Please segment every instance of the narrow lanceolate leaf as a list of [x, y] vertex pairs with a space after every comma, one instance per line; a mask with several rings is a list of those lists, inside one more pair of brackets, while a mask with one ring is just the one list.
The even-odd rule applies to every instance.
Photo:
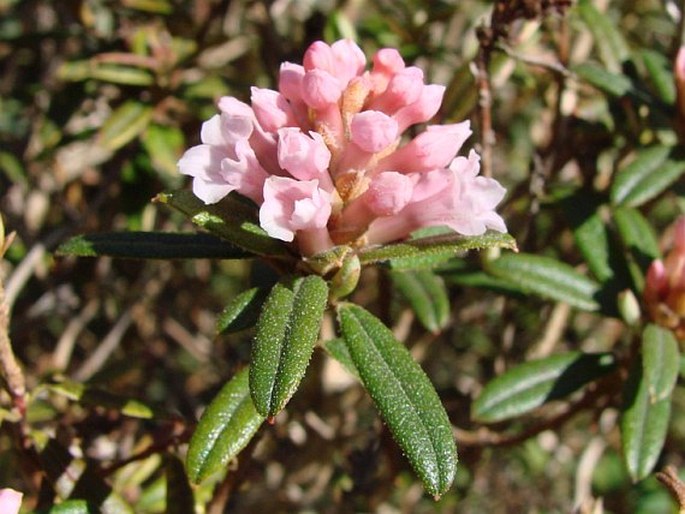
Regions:
[[261, 315], [257, 323], [251, 358], [250, 387], [252, 397], [258, 411], [265, 416], [274, 417], [285, 405], [294, 393], [304, 375], [317, 340], [328, 296], [328, 287], [325, 281], [316, 275], [311, 275], [304, 278], [298, 278], [289, 285], [281, 283], [274, 286], [263, 307]]
[[669, 105], [674, 104], [676, 97], [676, 92], [675, 83], [672, 71], [672, 63], [664, 54], [652, 49], [642, 49], [640, 53], [651, 83], [657, 93], [660, 100]]
[[192, 482], [198, 483], [215, 472], [225, 467], [250, 441], [264, 420], [264, 416], [260, 415], [255, 408], [249, 392], [249, 371], [244, 369], [225, 385], [205, 410], [191, 439], [187, 457], [188, 476]]
[[137, 101], [129, 100], [117, 108], [105, 122], [98, 133], [98, 141], [101, 145], [110, 150], [117, 150], [143, 132], [150, 122], [152, 115], [152, 108]]
[[256, 208], [236, 195], [229, 195], [217, 204], [206, 205], [190, 191], [175, 191], [177, 192], [158, 194], [154, 201], [165, 204], [187, 216], [192, 222], [213, 234], [237, 246], [255, 254], [284, 257], [288, 255], [286, 247], [279, 241], [269, 237], [263, 229], [258, 224]]
[[512, 236], [495, 232], [489, 232], [481, 236], [474, 236], [470, 237], [454, 234], [416, 239], [401, 243], [368, 248], [363, 250], [359, 253], [359, 258], [362, 265], [376, 264], [383, 263], [396, 270], [409, 270], [434, 267], [469, 250], [497, 247], [516, 250], [516, 243]]
[[676, 183], [685, 172], [685, 158], [681, 155], [672, 152], [671, 156], [653, 171], [650, 176], [645, 178], [636, 184], [635, 188], [626, 196], [623, 203], [629, 206], [637, 207], [655, 198], [659, 195], [664, 192], [672, 185]]
[[581, 0], [578, 4], [578, 9], [580, 16], [591, 32], [603, 63], [613, 71], [620, 71], [622, 64], [629, 56], [629, 48], [620, 30], [618, 29], [616, 24], [606, 13], [600, 12], [590, 0]]
[[598, 89], [615, 97], [621, 97], [634, 91], [633, 85], [628, 77], [622, 73], [618, 72], [610, 71], [603, 67], [592, 63], [583, 63], [575, 66], [571, 69], [574, 73]]
[[338, 311], [341, 330], [350, 355], [363, 383], [399, 445], [408, 459], [429, 493], [437, 497], [449, 489], [456, 473], [457, 455], [450, 422], [438, 396], [428, 378], [403, 345], [395, 339], [391, 332], [383, 323], [361, 307], [350, 304], [341, 304]]
[[671, 331], [650, 323], [643, 332], [642, 345], [642, 355], [643, 377], [652, 402], [669, 399], [677, 381], [680, 365], [680, 354], [677, 341]]
[[84, 257], [92, 257], [107, 256], [121, 258], [152, 259], [181, 259], [200, 258], [223, 259], [237, 259], [251, 257], [250, 253], [210, 234], [198, 234], [147, 232], [117, 232], [113, 233], [99, 233], [76, 236], [59, 246], [56, 255], [72, 255]]
[[624, 248], [624, 256], [634, 285], [637, 291], [641, 291], [644, 287], [645, 273], [652, 261], [660, 257], [660, 251], [655, 231], [645, 217], [635, 208], [624, 206], [619, 206], [614, 209], [613, 217], [615, 225]]
[[643, 263], [646, 267], [653, 260], [660, 257], [660, 249], [655, 231], [647, 219], [636, 209], [629, 207], [621, 206], [614, 209], [613, 218], [620, 237], [626, 249], [630, 250], [631, 252], [643, 255], [646, 259]]
[[472, 406], [472, 416], [478, 421], [492, 423], [515, 417], [531, 411], [549, 401], [560, 399], [579, 389], [584, 385], [615, 369], [615, 358], [609, 353], [590, 354], [579, 352], [571, 352], [533, 361], [527, 362], [513, 368], [488, 383]]
[[647, 477], [653, 469], [657, 461], [666, 437], [670, 418], [671, 403], [669, 398], [654, 401], [650, 394], [649, 385], [643, 374], [643, 365], [638, 362], [633, 368], [627, 381], [624, 393], [624, 406], [621, 421], [621, 430], [623, 454], [630, 475], [635, 482]]
[[645, 187], [645, 183], [649, 181], [655, 171], [666, 161], [671, 150], [668, 146], [657, 145], [647, 148], [641, 149], [636, 156], [634, 160], [619, 170], [616, 175], [611, 188], [611, 199], [614, 204], [620, 204], [627, 203], [629, 198], [634, 197], [641, 189]]
[[600, 307], [594, 297], [600, 286], [593, 280], [581, 274], [568, 265], [548, 257], [519, 253], [521, 254], [504, 254], [497, 259], [487, 263], [486, 270], [493, 275], [506, 280], [519, 288], [521, 292], [525, 292], [537, 294], [543, 297], [567, 303], [580, 309], [591, 311], [596, 310]]
[[217, 333], [231, 333], [253, 327], [257, 322], [263, 304], [270, 290], [266, 288], [255, 287], [242, 292], [229, 303], [220, 315], [217, 321]]
[[190, 514], [194, 512], [194, 496], [182, 461], [176, 456], [168, 453], [165, 457], [165, 469], [167, 482], [166, 491], [166, 514]]
[[615, 275], [611, 262], [612, 250], [606, 225], [601, 214], [601, 200], [584, 190], [580, 191], [564, 199], [563, 203], [565, 214], [570, 221], [576, 243], [592, 273], [599, 281], [603, 283], [609, 280]]
[[138, 400], [116, 395], [104, 389], [100, 389], [78, 382], [65, 380], [54, 384], [50, 384], [46, 387], [53, 393], [63, 396], [82, 405], [102, 407], [114, 410], [124, 415], [136, 418], [147, 419], [152, 419], [156, 412], [149, 406]]
[[394, 270], [390, 275], [394, 285], [409, 304], [423, 326], [433, 333], [439, 332], [446, 324], [449, 319], [450, 307], [448, 294], [443, 280], [428, 270], [399, 272]]

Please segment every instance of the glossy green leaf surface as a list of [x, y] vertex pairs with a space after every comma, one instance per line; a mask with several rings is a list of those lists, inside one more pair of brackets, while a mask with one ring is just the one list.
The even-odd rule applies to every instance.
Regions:
[[487, 263], [486, 270], [493, 275], [506, 280], [519, 288], [521, 292], [533, 293], [549, 299], [567, 303], [582, 310], [594, 311], [600, 308], [594, 296], [599, 289], [599, 284], [578, 272], [569, 265], [548, 257], [529, 254], [520, 253], [518, 254], [503, 254], [497, 259]]
[[629, 474], [635, 482], [647, 477], [652, 471], [658, 459], [664, 444], [669, 425], [671, 405], [670, 398], [655, 400], [650, 394], [648, 381], [644, 377], [642, 363], [637, 362], [629, 375], [624, 394], [624, 404], [621, 421], [621, 430], [623, 454]]
[[150, 122], [152, 115], [152, 108], [140, 102], [132, 100], [128, 100], [116, 109], [102, 126], [98, 135], [98, 141], [101, 145], [110, 150], [117, 150], [143, 132]]
[[377, 264], [384, 264], [395, 270], [409, 270], [433, 267], [444, 262], [449, 259], [469, 250], [480, 250], [495, 247], [510, 249], [516, 249], [516, 243], [511, 235], [494, 232], [489, 232], [481, 236], [468, 237], [452, 234], [410, 240], [402, 243], [392, 244], [379, 247], [368, 247], [359, 252], [359, 257], [362, 265]]
[[457, 456], [450, 422], [435, 390], [427, 377], [402, 344], [395, 339], [391, 331], [379, 320], [361, 307], [350, 304], [341, 304], [338, 311], [340, 327], [351, 357], [364, 385], [396, 440], [430, 494], [438, 496], [448, 490], [456, 474]]
[[217, 333], [231, 333], [253, 327], [259, 318], [262, 306], [270, 290], [266, 288], [255, 287], [247, 290], [238, 295], [227, 305], [218, 318], [216, 327]]
[[234, 376], [221, 390], [204, 411], [190, 442], [186, 463], [189, 479], [196, 484], [224, 467], [247, 445], [266, 418], [258, 413], [252, 401], [249, 390], [249, 371], [245, 369]]
[[240, 198], [235, 195], [230, 195], [217, 204], [206, 205], [190, 191], [183, 190], [170, 193], [158, 194], [154, 201], [168, 205], [188, 217], [192, 222], [213, 234], [245, 250], [259, 255], [284, 256], [288, 254], [285, 246], [280, 241], [270, 238], [258, 224], [256, 208], [247, 201]]
[[605, 353], [591, 354], [579, 352], [570, 352], [538, 360], [526, 362], [511, 369], [494, 379], [485, 386], [472, 406], [472, 417], [478, 421], [492, 423], [515, 417], [531, 411], [549, 401], [560, 399], [579, 389], [584, 385], [612, 371], [615, 367], [615, 359], [611, 354]]
[[680, 365], [680, 353], [677, 340], [671, 331], [657, 325], [650, 324], [644, 329], [641, 348], [642, 353], [643, 377], [652, 402], [670, 398], [678, 377]]
[[612, 202], [616, 204], [630, 204], [629, 200], [639, 193], [646, 185], [657, 169], [666, 161], [671, 149], [670, 147], [661, 145], [640, 149], [633, 160], [618, 171], [615, 177], [610, 191]]
[[251, 257], [250, 253], [210, 234], [196, 234], [130, 231], [126, 232], [98, 233], [77, 236], [60, 245], [56, 251], [56, 255], [72, 255], [84, 257], [92, 257], [107, 256], [119, 258], [154, 259], [184, 259], [199, 258], [222, 259], [237, 259]]
[[255, 406], [260, 413], [266, 416], [273, 417], [282, 409], [294, 393], [304, 375], [317, 340], [328, 296], [328, 287], [325, 281], [316, 275], [311, 275], [304, 278], [298, 278], [289, 284], [281, 283], [275, 285], [265, 302], [258, 322], [252, 349], [250, 375], [250, 389]]
[[429, 270], [419, 270], [417, 271], [392, 271], [390, 275], [394, 285], [411, 307], [418, 319], [425, 328], [434, 333], [438, 332], [448, 323], [450, 312], [450, 304], [447, 290], [442, 279]]

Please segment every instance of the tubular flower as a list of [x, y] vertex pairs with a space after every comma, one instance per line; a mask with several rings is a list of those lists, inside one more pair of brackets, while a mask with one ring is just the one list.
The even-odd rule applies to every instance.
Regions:
[[272, 237], [297, 244], [302, 255], [309, 256], [340, 244], [360, 245], [384, 243], [405, 238], [414, 230], [429, 226], [444, 225], [463, 235], [480, 235], [488, 229], [506, 232], [503, 220], [494, 210], [506, 192], [496, 180], [479, 176], [479, 156], [472, 150], [468, 157], [456, 157], [471, 132], [469, 122], [430, 126], [412, 139], [402, 136], [408, 127], [429, 121], [439, 110], [445, 89], [442, 85], [425, 84], [422, 70], [406, 66], [396, 49], [382, 49], [375, 53], [369, 71], [362, 49], [348, 39], [329, 44], [319, 41], [312, 44], [304, 54], [303, 65], [286, 62], [281, 65], [278, 91], [252, 87], [250, 105], [228, 96], [219, 100], [219, 113], [202, 125], [201, 144], [187, 150], [178, 163], [180, 172], [193, 177], [193, 193], [207, 204], [215, 203], [234, 191], [251, 199], [260, 207], [260, 225]]
[[673, 246], [664, 260], [654, 260], [648, 270], [643, 294], [646, 306], [651, 317], [656, 323], [671, 329], [680, 340], [685, 340], [685, 215], [675, 222]]
[[4, 514], [18, 514], [22, 503], [23, 493], [14, 490], [9, 488], [2, 488], [0, 491], [0, 511]]

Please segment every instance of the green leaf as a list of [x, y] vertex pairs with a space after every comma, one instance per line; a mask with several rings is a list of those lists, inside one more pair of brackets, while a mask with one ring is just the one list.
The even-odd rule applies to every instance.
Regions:
[[152, 108], [149, 106], [134, 100], [128, 100], [112, 112], [112, 113], [102, 126], [98, 134], [98, 141], [104, 148], [114, 151], [122, 147], [132, 140], [146, 129], [152, 117]]
[[634, 284], [637, 290], [641, 291], [644, 287], [645, 271], [652, 261], [660, 257], [660, 252], [655, 231], [645, 217], [636, 209], [624, 206], [620, 206], [614, 209], [614, 221], [620, 238], [625, 248], [625, 257]]
[[614, 209], [613, 216], [619, 234], [626, 248], [643, 256], [646, 260], [642, 261], [648, 266], [651, 261], [660, 257], [660, 251], [656, 233], [647, 219], [637, 210], [630, 207], [621, 206]]
[[216, 204], [206, 205], [190, 191], [177, 191], [172, 193], [158, 194], [154, 201], [165, 204], [187, 216], [192, 222], [213, 234], [230, 242], [243, 249], [256, 254], [283, 257], [288, 255], [285, 245], [281, 242], [268, 236], [258, 223], [256, 207], [233, 193]]
[[276, 284], [267, 298], [258, 321], [252, 350], [250, 374], [250, 389], [255, 406], [260, 413], [272, 418], [282, 409], [295, 392], [304, 375], [317, 340], [328, 296], [328, 287], [325, 281], [316, 275], [311, 275], [304, 278], [298, 278], [289, 285], [282, 283]]
[[151, 86], [154, 82], [153, 75], [147, 70], [130, 66], [111, 64], [97, 64], [91, 71], [90, 76], [94, 79], [106, 82], [131, 86]]
[[598, 309], [599, 305], [593, 297], [599, 289], [599, 284], [578, 272], [569, 265], [548, 257], [529, 254], [521, 253], [517, 254], [503, 254], [497, 259], [486, 263], [486, 271], [509, 282], [518, 287], [520, 291], [537, 294], [543, 297], [569, 304], [583, 310], [593, 311]]
[[428, 330], [436, 334], [449, 322], [450, 310], [449, 296], [443, 280], [427, 269], [417, 271], [391, 272], [390, 276], [395, 286], [409, 304], [423, 326]]
[[97, 233], [77, 236], [60, 245], [56, 251], [57, 255], [64, 256], [69, 255], [85, 257], [107, 256], [121, 258], [152, 259], [182, 259], [199, 258], [222, 259], [239, 259], [254, 256], [223, 240], [209, 234], [195, 234], [152, 232], [132, 232]]
[[664, 444], [668, 429], [671, 407], [670, 398], [655, 401], [650, 394], [648, 381], [644, 379], [643, 371], [644, 367], [640, 362], [636, 362], [628, 378], [624, 392], [624, 404], [621, 421], [621, 429], [623, 454], [629, 474], [635, 482], [647, 477], [654, 468]]
[[165, 457], [165, 469], [167, 481], [166, 494], [166, 514], [193, 514], [195, 511], [193, 491], [188, 481], [188, 478], [182, 461], [174, 455], [168, 453]]
[[52, 392], [63, 396], [82, 405], [91, 406], [97, 406], [115, 410], [127, 416], [136, 418], [147, 419], [152, 419], [155, 414], [154, 410], [150, 407], [142, 402], [137, 400], [116, 395], [108, 391], [90, 386], [82, 383], [65, 380], [58, 383], [47, 385], [48, 389]]
[[635, 197], [644, 188], [655, 172], [667, 159], [670, 152], [671, 148], [667, 146], [658, 145], [639, 150], [634, 160], [619, 170], [614, 179], [611, 189], [611, 199], [614, 204], [620, 204], [629, 203], [629, 199]]
[[264, 421], [264, 417], [258, 413], [252, 401], [249, 390], [249, 369], [244, 369], [234, 376], [221, 390], [205, 410], [191, 439], [186, 462], [190, 481], [198, 483], [217, 471], [224, 468], [250, 441]]
[[183, 175], [179, 173], [177, 163], [183, 152], [185, 141], [183, 133], [178, 127], [150, 123], [141, 137], [141, 141], [152, 162], [153, 167], [160, 172], [161, 177], [164, 181], [165, 186], [170, 187], [180, 187], [184, 179]]
[[490, 248], [495, 247], [510, 249], [516, 249], [516, 243], [512, 236], [495, 232], [489, 232], [481, 236], [474, 236], [470, 237], [453, 234], [409, 240], [402, 243], [386, 245], [379, 247], [368, 247], [360, 251], [359, 256], [362, 265], [376, 264], [383, 263], [396, 270], [409, 270], [433, 267], [469, 250]]
[[141, 11], [165, 15], [173, 13], [173, 5], [167, 0], [123, 0], [122, 4], [131, 9], [135, 9]]
[[601, 91], [617, 97], [621, 97], [633, 92], [633, 87], [632, 83], [628, 77], [621, 73], [608, 71], [604, 68], [592, 63], [583, 63], [572, 67], [572, 71], [577, 75]]
[[595, 197], [587, 191], [581, 190], [563, 200], [565, 214], [570, 220], [575, 241], [585, 260], [588, 264], [590, 270], [597, 279], [603, 283], [609, 280], [615, 275], [611, 262], [612, 251], [607, 228], [601, 215], [601, 199]]
[[232, 300], [225, 308], [217, 320], [217, 333], [231, 333], [253, 327], [256, 323], [258, 319], [263, 305], [269, 293], [269, 288], [254, 287], [241, 293]]
[[563, 398], [590, 382], [615, 369], [615, 359], [610, 353], [593, 354], [578, 352], [570, 352], [552, 356], [547, 358], [523, 363], [507, 371], [487, 384], [472, 406], [472, 416], [479, 421], [489, 423], [497, 422], [524, 414], [550, 401]]
[[650, 80], [660, 99], [666, 104], [671, 105], [675, 102], [676, 96], [676, 92], [675, 83], [672, 71], [672, 63], [661, 53], [657, 51], [649, 49], [639, 50]]
[[457, 459], [456, 449], [450, 422], [438, 396], [428, 378], [403, 345], [396, 340], [389, 329], [379, 320], [361, 307], [350, 304], [340, 304], [338, 312], [342, 333], [350, 355], [363, 383], [399, 445], [429, 493], [437, 497], [449, 489], [456, 473]]
[[665, 399], [669, 399], [677, 381], [680, 365], [680, 355], [678, 343], [671, 331], [650, 323], [643, 332], [642, 347], [643, 380], [647, 387], [652, 403]]
[[357, 369], [353, 361], [344, 339], [340, 338], [335, 338], [322, 343], [323, 348], [330, 356], [336, 360], [353, 376], [361, 381], [361, 378]]
[[91, 514], [95, 511], [90, 508], [87, 500], [77, 499], [75, 500], [66, 500], [50, 508], [48, 512], [50, 514]]
[[612, 71], [618, 71], [622, 69], [622, 64], [629, 56], [629, 48], [623, 36], [616, 23], [610, 19], [608, 15], [599, 11], [591, 1], [587, 0], [580, 0], [578, 4], [578, 11], [582, 19], [592, 34], [599, 51], [600, 56], [604, 64]]

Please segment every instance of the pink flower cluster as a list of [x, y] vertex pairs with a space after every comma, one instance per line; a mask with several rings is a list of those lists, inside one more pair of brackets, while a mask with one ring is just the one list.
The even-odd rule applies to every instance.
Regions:
[[679, 339], [685, 340], [685, 215], [676, 221], [674, 229], [673, 247], [668, 253], [665, 260], [654, 260], [648, 270], [643, 294], [647, 308], [652, 319], [659, 324], [671, 329]]
[[351, 40], [341, 40], [329, 45], [318, 40], [305, 51], [303, 66], [287, 62], [281, 64], [278, 91], [252, 87], [250, 106], [230, 96], [219, 99], [219, 113], [202, 125], [200, 145], [190, 148], [179, 161], [180, 172], [193, 177], [193, 193], [207, 204], [216, 203], [234, 190], [258, 203], [260, 224], [271, 237], [296, 242], [302, 255], [308, 256], [341, 244], [380, 244], [407, 237], [414, 230], [429, 226], [446, 226], [463, 235], [480, 235], [490, 228], [505, 233], [506, 225], [494, 209], [506, 192], [496, 180], [479, 176], [479, 157], [472, 149], [467, 157], [455, 156], [471, 133], [469, 122], [430, 126], [408, 142], [401, 137], [410, 126], [427, 122], [438, 112], [446, 88], [424, 82], [423, 70], [406, 64], [395, 49], [382, 49], [375, 53], [370, 71], [366, 69], [366, 59], [360, 48]]

